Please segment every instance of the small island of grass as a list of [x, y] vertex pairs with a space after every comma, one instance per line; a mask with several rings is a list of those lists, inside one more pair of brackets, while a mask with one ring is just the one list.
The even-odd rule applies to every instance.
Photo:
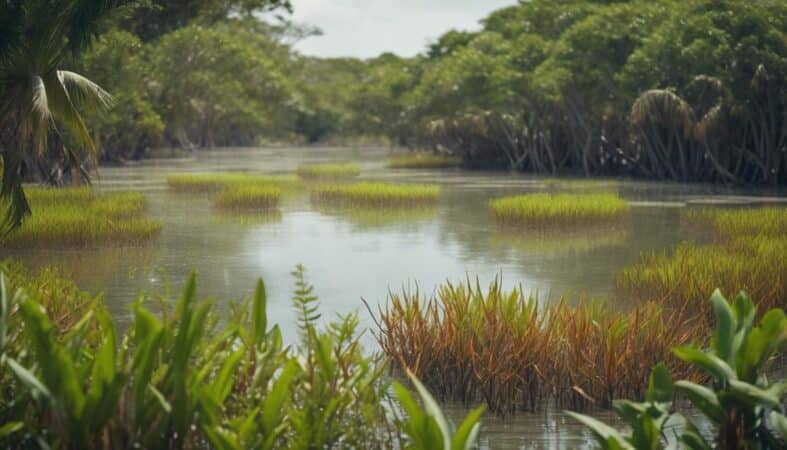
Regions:
[[281, 195], [281, 189], [273, 185], [242, 185], [229, 187], [221, 191], [214, 199], [214, 206], [222, 209], [241, 210], [270, 209], [277, 207], [280, 201]]
[[93, 245], [132, 245], [144, 242], [158, 235], [162, 225], [157, 221], [141, 217], [147, 201], [141, 193], [129, 192], [97, 193], [89, 188], [49, 189], [34, 188], [27, 190], [28, 199], [34, 214], [25, 221], [22, 226], [6, 235], [0, 236], [0, 247], [11, 248], [57, 247], [81, 247]]
[[498, 222], [505, 224], [534, 226], [591, 225], [609, 222], [622, 218], [629, 210], [629, 204], [615, 193], [598, 193], [594, 194], [530, 194], [498, 198], [490, 201], [490, 208], [493, 215]]
[[176, 192], [193, 193], [214, 193], [226, 188], [241, 186], [266, 185], [272, 185], [283, 189], [296, 187], [300, 181], [297, 177], [290, 175], [281, 175], [259, 174], [224, 172], [217, 172], [213, 173], [192, 173], [171, 175], [167, 177], [167, 185]]
[[347, 179], [357, 177], [360, 173], [360, 166], [353, 163], [331, 163], [327, 164], [319, 164], [301, 165], [296, 170], [297, 175], [305, 180], [310, 180]]
[[346, 205], [373, 206], [420, 206], [432, 203], [436, 201], [440, 191], [439, 186], [422, 184], [399, 184], [379, 182], [360, 182], [351, 184], [335, 184], [318, 186], [313, 190], [312, 198], [317, 201], [331, 202]]

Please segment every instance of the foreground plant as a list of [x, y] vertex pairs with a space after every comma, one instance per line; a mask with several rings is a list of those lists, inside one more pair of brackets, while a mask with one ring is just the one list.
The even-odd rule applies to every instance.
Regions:
[[[173, 308], [164, 300], [160, 317], [148, 310], [141, 300], [133, 306], [131, 324], [122, 338], [100, 299], [73, 293], [74, 288], [47, 290], [57, 285], [49, 274], [39, 282], [11, 266], [7, 267], [13, 286], [6, 285], [6, 277], [0, 272], [0, 433], [0, 446], [11, 448], [98, 449], [158, 448], [269, 449], [352, 448], [388, 449], [405, 440], [404, 422], [394, 422], [390, 414], [398, 407], [389, 403], [385, 363], [377, 356], [367, 357], [360, 347], [357, 315], [342, 317], [321, 329], [318, 302], [300, 267], [294, 272], [296, 283], [293, 305], [297, 313], [300, 338], [293, 347], [284, 347], [279, 326], [268, 324], [266, 289], [261, 279], [251, 299], [232, 308], [229, 317], [220, 326], [211, 302], [197, 302], [195, 276], [189, 279]], [[81, 312], [78, 317], [55, 317], [60, 299]], [[418, 421], [422, 418], [409, 402], [405, 411]], [[427, 416], [442, 415], [432, 402]]]
[[410, 443], [406, 448], [410, 450], [469, 450], [475, 446], [480, 430], [480, 420], [485, 408], [481, 406], [471, 411], [455, 431], [451, 430], [449, 423], [436, 401], [425, 387], [412, 373], [408, 372], [408, 376], [421, 399], [423, 407], [419, 406], [407, 388], [397, 382], [393, 382], [393, 388], [404, 411], [408, 416], [402, 425]]
[[[677, 357], [709, 375], [712, 384], [708, 386], [684, 380], [673, 383], [666, 367], [658, 364], [653, 371], [645, 402], [639, 403], [623, 400], [615, 401], [615, 410], [630, 428], [631, 432], [623, 433], [593, 418], [575, 413], [567, 413], [588, 426], [594, 434], [601, 449], [649, 449], [670, 448], [665, 445], [666, 437], [672, 432], [685, 448], [700, 450], [783, 449], [787, 443], [787, 418], [783, 399], [787, 396], [787, 380], [783, 379], [773, 383], [769, 382], [767, 374], [773, 361], [780, 356], [787, 343], [787, 317], [782, 309], [773, 309], [764, 314], [758, 326], [754, 326], [756, 309], [751, 300], [742, 292], [730, 303], [717, 290], [711, 298], [717, 324], [708, 350], [702, 350], [693, 346], [680, 346], [672, 349]], [[709, 442], [692, 421], [677, 413], [671, 413], [673, 391], [685, 396], [713, 427], [714, 438]], [[668, 431], [667, 422], [677, 425], [678, 431]]]

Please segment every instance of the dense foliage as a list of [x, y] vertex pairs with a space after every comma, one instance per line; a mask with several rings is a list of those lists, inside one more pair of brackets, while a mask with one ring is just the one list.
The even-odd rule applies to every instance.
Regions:
[[[267, 322], [265, 288], [261, 279], [252, 298], [233, 309], [226, 321], [219, 323], [210, 302], [197, 301], [195, 277], [189, 278], [177, 303], [157, 302], [162, 314], [153, 314], [142, 298], [132, 308], [131, 324], [122, 337], [99, 298], [89, 297], [51, 271], [34, 276], [15, 266], [0, 269], [0, 420], [0, 444], [7, 448], [102, 449], [156, 448], [167, 449], [225, 449], [399, 448], [430, 449], [435, 442], [452, 442], [456, 449], [470, 449], [478, 434], [481, 409], [474, 412], [454, 432], [430, 395], [413, 379], [424, 404], [422, 409], [407, 390], [397, 385], [397, 395], [407, 415], [398, 418], [391, 414], [400, 407], [389, 399], [384, 361], [377, 357], [365, 355], [360, 348], [357, 315], [342, 316], [324, 327], [318, 326], [318, 303], [299, 266], [295, 271], [293, 306], [298, 315], [300, 339], [295, 346], [284, 346], [278, 326]], [[72, 314], [62, 315], [61, 303], [73, 307]]]

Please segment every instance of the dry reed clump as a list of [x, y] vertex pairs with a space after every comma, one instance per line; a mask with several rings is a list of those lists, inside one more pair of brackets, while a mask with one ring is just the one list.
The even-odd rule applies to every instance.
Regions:
[[759, 311], [766, 311], [772, 308], [784, 308], [787, 304], [787, 208], [758, 208], [754, 209], [707, 209], [686, 212], [683, 220], [693, 225], [712, 226], [716, 236], [712, 244], [704, 245], [691, 242], [682, 242], [674, 250], [645, 254], [639, 263], [622, 271], [616, 279], [616, 287], [620, 295], [639, 300], [655, 300], [667, 305], [681, 305], [689, 302], [695, 311], [710, 321], [711, 313], [709, 303], [704, 301], [717, 287], [726, 293], [743, 289], [756, 300]]
[[354, 178], [360, 175], [360, 166], [353, 163], [331, 163], [327, 164], [315, 164], [299, 166], [296, 170], [296, 174], [303, 179], [308, 180], [330, 180]]
[[462, 161], [461, 158], [453, 156], [422, 152], [420, 153], [412, 153], [396, 157], [389, 159], [387, 166], [390, 168], [408, 168], [412, 169], [416, 168], [429, 169], [454, 168], [461, 166]]
[[651, 368], [658, 362], [666, 361], [674, 374], [689, 378], [697, 376], [673, 358], [670, 348], [704, 336], [704, 323], [689, 319], [680, 311], [668, 312], [654, 303], [645, 304], [628, 313], [615, 312], [603, 303], [585, 301], [574, 307], [563, 301], [553, 306], [541, 306], [536, 299], [526, 297], [521, 288], [506, 292], [496, 279], [485, 292], [477, 283], [445, 284], [439, 287], [434, 297], [427, 297], [417, 290], [390, 294], [387, 306], [380, 310], [377, 337], [381, 347], [397, 367], [409, 369], [439, 396], [465, 402], [484, 400], [492, 411], [502, 414], [520, 410], [533, 410], [548, 402], [579, 410], [590, 405], [609, 406], [613, 398], [637, 396], [644, 392]]
[[606, 223], [621, 219], [629, 210], [629, 204], [615, 193], [593, 193], [591, 194], [531, 194], [506, 197], [491, 200], [489, 204], [492, 215], [500, 223], [508, 225], [523, 225], [537, 227], [571, 225], [584, 225]]
[[159, 222], [141, 217], [147, 202], [142, 194], [131, 192], [97, 193], [88, 188], [44, 189], [28, 189], [28, 197], [33, 213], [20, 228], [0, 237], [0, 247], [12, 248], [28, 248], [54, 246], [81, 247], [91, 245], [122, 245], [137, 244], [148, 240], [158, 235], [162, 226]]
[[334, 184], [317, 186], [312, 193], [313, 200], [348, 206], [384, 206], [388, 207], [423, 206], [436, 202], [440, 189], [438, 185], [416, 184], [398, 184], [378, 182], [359, 182], [350, 184]]
[[241, 185], [224, 188], [214, 199], [214, 205], [219, 208], [223, 209], [242, 210], [267, 209], [276, 208], [279, 204], [281, 196], [281, 189], [275, 186], [265, 185]]
[[269, 185], [275, 186], [281, 189], [294, 189], [299, 185], [300, 181], [297, 177], [290, 175], [274, 175], [243, 173], [235, 173], [227, 172], [225, 173], [204, 173], [182, 174], [171, 175], [167, 177], [167, 185], [172, 189], [178, 192], [189, 193], [216, 193], [223, 189], [242, 186]]

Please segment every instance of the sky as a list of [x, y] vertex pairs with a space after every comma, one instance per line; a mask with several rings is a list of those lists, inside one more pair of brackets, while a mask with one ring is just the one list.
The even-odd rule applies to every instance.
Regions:
[[392, 52], [405, 57], [413, 56], [423, 51], [427, 45], [449, 29], [479, 29], [478, 21], [494, 10], [515, 4], [517, 0], [291, 0], [294, 10], [292, 21], [317, 26], [325, 34], [300, 41], [295, 47], [301, 54], [324, 57], [373, 57], [385, 52]]

